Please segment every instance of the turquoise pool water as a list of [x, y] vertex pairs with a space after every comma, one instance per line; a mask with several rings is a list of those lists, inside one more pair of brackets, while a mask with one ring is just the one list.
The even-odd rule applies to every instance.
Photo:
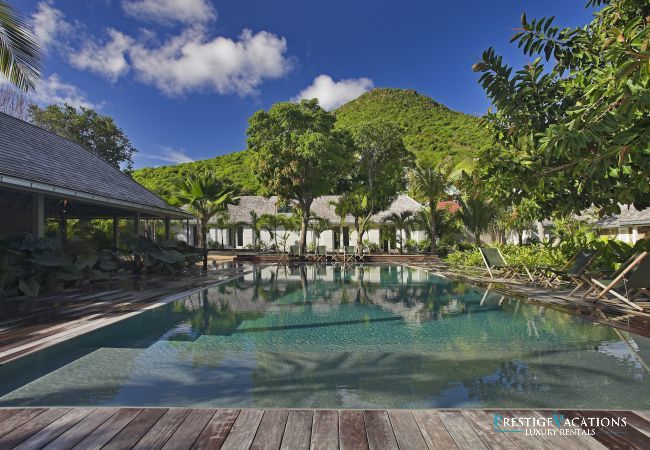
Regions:
[[253, 266], [247, 275], [0, 367], [0, 406], [33, 405], [97, 405], [370, 408], [483, 407], [650, 409], [649, 339], [611, 329], [550, 309], [508, 298], [459, 282], [398, 266], [371, 266], [343, 269], [330, 266], [265, 267]]

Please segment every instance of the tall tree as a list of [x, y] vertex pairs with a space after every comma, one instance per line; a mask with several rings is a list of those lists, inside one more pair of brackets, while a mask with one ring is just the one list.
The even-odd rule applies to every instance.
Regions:
[[355, 227], [357, 231], [357, 253], [362, 251], [363, 237], [367, 229], [372, 216], [388, 208], [396, 198], [399, 192], [406, 188], [406, 172], [413, 164], [415, 156], [404, 147], [402, 130], [399, 126], [391, 122], [380, 120], [361, 124], [351, 130], [355, 148], [355, 160], [353, 165], [352, 182], [352, 190], [344, 195], [342, 201], [355, 219]]
[[228, 185], [218, 178], [211, 172], [206, 171], [195, 174], [192, 174], [177, 183], [175, 195], [169, 203], [181, 207], [186, 207], [196, 218], [199, 224], [199, 230], [201, 245], [204, 251], [203, 270], [207, 272], [208, 259], [207, 234], [210, 220], [217, 214], [225, 212], [229, 204], [237, 203], [238, 199]]
[[445, 169], [437, 168], [430, 164], [419, 162], [417, 167], [410, 172], [410, 183], [411, 189], [418, 200], [426, 202], [430, 216], [428, 221], [428, 233], [431, 241], [430, 252], [434, 254], [436, 247], [438, 212], [437, 206], [439, 201], [445, 198], [450, 187], [449, 176], [451, 169]]
[[26, 91], [35, 87], [36, 82], [40, 76], [41, 64], [40, 65], [41, 54], [40, 49], [34, 37], [27, 26], [24, 20], [12, 6], [6, 1], [0, 0], [0, 73], [9, 81], [20, 89]]
[[111, 117], [99, 114], [93, 109], [81, 107], [79, 111], [66, 103], [64, 106], [52, 105], [42, 108], [36, 105], [30, 105], [30, 115], [34, 124], [60, 135], [81, 145], [117, 168], [123, 165], [126, 170], [131, 170], [133, 163], [132, 156], [137, 150], [131, 145], [130, 141], [121, 128], [117, 126]]
[[649, 49], [650, 5], [647, 0], [588, 0], [587, 7], [600, 7], [592, 22], [583, 27], [559, 28], [552, 17], [529, 21], [524, 13], [521, 19], [521, 29], [511, 38], [533, 62], [514, 72], [492, 48], [484, 51], [482, 61], [472, 67], [481, 74], [480, 81], [495, 108], [486, 115], [487, 125], [495, 139], [495, 145], [481, 156], [478, 166], [488, 184], [487, 189], [504, 200], [504, 204], [517, 203], [525, 198], [536, 200], [546, 218], [554, 213], [576, 213], [595, 204], [605, 212], [619, 212], [619, 203], [632, 203], [640, 209], [650, 206], [650, 159], [647, 152], [650, 147], [650, 53]]
[[335, 116], [319, 107], [318, 100], [304, 100], [299, 103], [278, 103], [272, 106], [269, 111], [258, 111], [249, 120], [249, 127], [247, 131], [249, 148], [254, 152], [257, 170], [256, 174], [268, 192], [277, 195], [284, 200], [293, 201], [301, 211], [300, 251], [304, 253], [306, 246], [306, 233], [310, 217], [310, 209], [314, 199], [322, 195], [331, 193], [341, 178], [345, 178], [350, 166], [350, 139], [345, 131], [335, 129]]

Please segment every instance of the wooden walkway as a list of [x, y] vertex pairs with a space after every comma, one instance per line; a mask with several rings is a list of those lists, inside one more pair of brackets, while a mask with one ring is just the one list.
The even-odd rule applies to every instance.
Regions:
[[557, 430], [556, 436], [522, 432], [497, 432], [494, 427], [494, 415], [552, 420], [553, 412], [544, 410], [363, 410], [296, 410], [149, 408], [33, 408], [28, 409], [0, 409], [0, 449], [127, 449], [296, 449], [504, 449], [528, 448], [537, 449], [555, 449], [650, 448], [650, 413], [641, 411], [559, 411], [567, 418], [594, 418], [607, 419], [625, 417], [627, 425], [616, 427], [610, 425], [593, 428], [593, 436], [578, 432], [578, 427], [563, 427], [564, 435], [553, 427], [538, 426], [529, 430]]
[[236, 265], [226, 265], [225, 267], [210, 270], [207, 275], [199, 273], [189, 276], [172, 277], [166, 276], [153, 276], [131, 277], [105, 282], [85, 288], [75, 289], [30, 299], [25, 297], [0, 301], [0, 365], [66, 340], [111, 324], [182, 297], [198, 290], [239, 277], [244, 273], [244, 268]]

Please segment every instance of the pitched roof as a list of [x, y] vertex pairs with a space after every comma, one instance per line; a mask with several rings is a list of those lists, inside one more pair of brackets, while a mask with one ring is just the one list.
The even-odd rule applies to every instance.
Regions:
[[101, 197], [109, 199], [159, 210], [164, 210], [185, 217], [186, 213], [170, 205], [127, 175], [80, 145], [51, 132], [6, 114], [0, 112], [0, 179], [4, 176], [92, 195], [95, 201], [101, 202]]
[[622, 226], [637, 225], [650, 225], [650, 207], [643, 210], [637, 210], [633, 205], [620, 205], [621, 213], [614, 215], [604, 217], [597, 221], [596, 220], [596, 225], [601, 228], [610, 228]]
[[[276, 196], [267, 197], [257, 196], [241, 196], [238, 205], [229, 205], [228, 209], [231, 223], [250, 221], [250, 211], [253, 210], [259, 215], [266, 214], [276, 214], [278, 199]], [[332, 223], [338, 223], [340, 219], [336, 212], [332, 202], [336, 202], [340, 196], [338, 195], [325, 195], [315, 199], [311, 207], [311, 212], [319, 217], [327, 220]], [[400, 213], [406, 211], [410, 211], [414, 212], [422, 208], [422, 205], [406, 195], [399, 195], [389, 209], [372, 217], [372, 222], [378, 222], [384, 217], [393, 213]], [[354, 221], [353, 216], [347, 216], [345, 222], [351, 225]]]

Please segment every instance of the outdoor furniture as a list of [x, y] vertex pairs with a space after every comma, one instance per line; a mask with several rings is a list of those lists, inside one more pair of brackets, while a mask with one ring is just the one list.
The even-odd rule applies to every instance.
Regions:
[[314, 257], [314, 261], [317, 262], [327, 262], [327, 250], [326, 246], [317, 246], [315, 250]]
[[289, 246], [289, 250], [288, 255], [289, 259], [294, 258], [298, 258], [300, 255], [300, 246], [297, 244]]
[[[629, 259], [619, 270], [616, 276], [610, 280], [599, 280], [595, 278], [590, 279], [596, 289], [602, 289], [597, 294], [595, 298], [596, 302], [610, 294], [622, 301], [636, 310], [643, 311], [643, 309], [632, 301], [640, 291], [650, 289], [650, 257], [648, 252], [643, 252]], [[625, 293], [624, 295], [616, 291], [615, 289], [619, 290], [623, 289]]]
[[346, 264], [350, 263], [355, 262], [355, 255], [356, 251], [354, 246], [344, 246], [343, 262]]
[[573, 295], [583, 287], [587, 287], [591, 286], [590, 280], [585, 274], [595, 259], [598, 254], [597, 250], [581, 250], [562, 267], [558, 269], [550, 267], [540, 267], [535, 270], [542, 272], [539, 280], [550, 287], [558, 285], [564, 280], [568, 280], [576, 284], [576, 286], [569, 295]]
[[530, 272], [526, 266], [515, 267], [515, 266], [508, 264], [498, 248], [492, 248], [486, 247], [484, 248], [479, 248], [482, 257], [487, 270], [483, 273], [482, 277], [489, 273], [490, 278], [495, 278], [493, 274], [493, 270], [500, 271], [502, 272], [502, 276], [508, 280], [511, 280], [520, 275], [519, 270], [523, 269], [527, 275], [528, 279], [532, 282], [535, 282]]

